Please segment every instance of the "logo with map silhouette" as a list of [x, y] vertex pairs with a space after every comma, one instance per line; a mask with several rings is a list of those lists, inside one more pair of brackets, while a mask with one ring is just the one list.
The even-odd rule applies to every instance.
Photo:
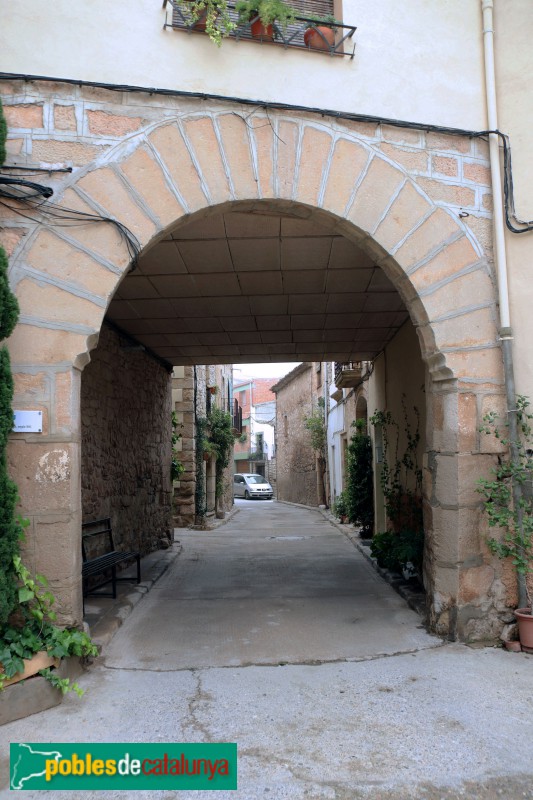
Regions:
[[57, 763], [62, 757], [62, 753], [56, 750], [51, 750], [48, 745], [17, 743], [10, 746], [10, 761], [11, 765], [10, 786], [11, 790], [23, 790], [40, 787], [42, 779], [46, 779], [47, 765], [51, 760]]
[[237, 790], [237, 744], [231, 743], [99, 743], [11, 743], [10, 748], [10, 789], [14, 791], [35, 790], [166, 790], [170, 789]]

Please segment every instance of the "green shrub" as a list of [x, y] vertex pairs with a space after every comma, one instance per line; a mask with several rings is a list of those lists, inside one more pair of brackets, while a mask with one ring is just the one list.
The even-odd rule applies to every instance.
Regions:
[[350, 522], [361, 528], [361, 533], [365, 538], [372, 535], [374, 523], [374, 503], [372, 446], [370, 437], [364, 433], [365, 421], [361, 419], [351, 423], [357, 429], [351, 438], [347, 451], [347, 486], [345, 491], [347, 512]]
[[347, 501], [346, 492], [342, 491], [338, 496], [334, 502], [332, 506], [332, 510], [335, 516], [340, 519], [347, 516]]
[[[18, 556], [13, 558], [13, 568], [18, 584], [17, 594], [18, 608], [13, 620], [1, 630], [0, 651], [0, 691], [3, 687], [4, 681], [24, 670], [24, 659], [31, 659], [37, 652], [44, 651], [50, 656], [57, 658], [96, 656], [99, 652], [88, 635], [83, 631], [73, 628], [60, 629], [54, 622], [56, 616], [53, 610], [55, 599], [48, 587], [48, 583], [44, 576], [38, 575], [33, 578]], [[64, 693], [73, 690], [80, 696], [84, 693], [78, 685], [67, 678], [61, 678], [49, 668], [39, 673], [53, 685]]]
[[400, 572], [410, 564], [420, 576], [422, 572], [424, 537], [423, 531], [419, 528], [415, 530], [403, 529], [399, 532], [387, 531], [374, 535], [371, 544], [371, 555], [375, 558], [380, 566], [394, 572]]

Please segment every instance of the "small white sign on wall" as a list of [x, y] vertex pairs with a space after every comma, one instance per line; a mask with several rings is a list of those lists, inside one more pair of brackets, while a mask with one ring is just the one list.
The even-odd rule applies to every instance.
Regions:
[[42, 433], [42, 411], [28, 410], [14, 410], [14, 421], [13, 432], [29, 432]]

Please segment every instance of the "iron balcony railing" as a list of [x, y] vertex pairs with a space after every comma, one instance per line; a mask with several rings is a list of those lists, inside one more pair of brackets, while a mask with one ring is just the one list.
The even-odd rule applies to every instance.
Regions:
[[345, 363], [335, 362], [335, 374], [334, 378], [335, 382], [335, 386], [339, 389], [356, 387], [362, 382], [363, 368], [364, 362], [347, 362]]
[[[273, 27], [274, 40], [267, 36], [259, 37], [253, 37], [251, 33], [251, 25], [256, 21], [257, 17], [242, 24], [238, 23], [238, 15], [233, 4], [228, 5], [231, 20], [236, 24], [236, 29], [230, 34], [229, 38], [289, 48], [303, 49], [318, 53], [325, 53], [331, 56], [347, 56], [353, 59], [355, 50], [355, 43], [351, 42], [357, 28], [343, 23], [336, 23], [334, 27], [336, 31], [334, 44], [329, 44], [323, 35], [319, 33], [321, 44], [319, 49], [307, 45], [304, 40], [304, 34], [310, 27], [315, 28], [321, 24], [311, 17], [297, 16], [295, 22], [288, 25], [285, 30], [274, 22]], [[190, 33], [205, 33], [197, 28], [199, 21], [193, 21], [187, 2], [180, 3], [175, 0], [163, 0], [163, 8], [170, 7], [170, 11], [167, 15], [164, 29], [169, 28]]]
[[233, 408], [231, 413], [232, 417], [232, 431], [234, 435], [242, 435], [242, 408], [238, 403], [237, 399], [234, 399], [233, 404]]

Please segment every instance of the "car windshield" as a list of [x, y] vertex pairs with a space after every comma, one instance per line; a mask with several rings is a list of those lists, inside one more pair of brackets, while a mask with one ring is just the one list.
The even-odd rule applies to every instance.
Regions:
[[247, 475], [246, 477], [248, 482], [254, 484], [263, 484], [267, 482], [265, 478], [262, 476], [257, 474], [253, 474], [251, 475]]

